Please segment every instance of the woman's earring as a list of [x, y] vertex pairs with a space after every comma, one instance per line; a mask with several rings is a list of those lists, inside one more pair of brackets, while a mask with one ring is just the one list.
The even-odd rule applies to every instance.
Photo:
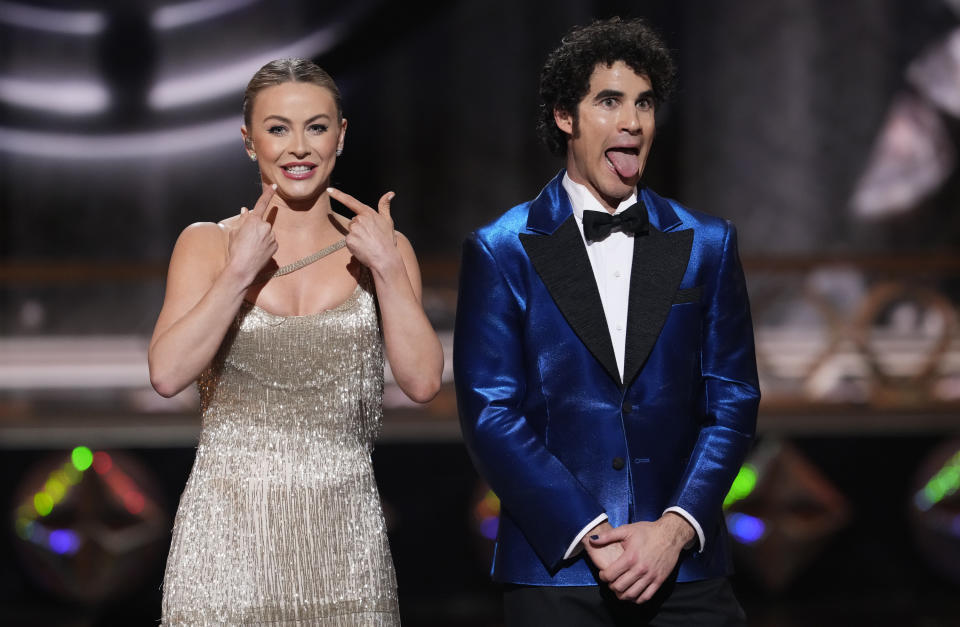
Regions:
[[336, 156], [341, 156], [343, 151], [342, 148], [338, 148], [336, 152]]
[[257, 161], [257, 158], [255, 153], [249, 153], [249, 157], [251, 161]]

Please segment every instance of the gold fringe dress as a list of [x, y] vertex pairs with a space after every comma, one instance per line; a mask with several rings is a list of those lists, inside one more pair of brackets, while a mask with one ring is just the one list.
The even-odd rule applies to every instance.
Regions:
[[370, 274], [366, 273], [352, 295], [337, 308], [306, 316], [278, 316], [245, 302], [210, 368], [197, 380], [201, 397], [202, 427], [195, 462], [178, 508], [164, 580], [163, 625], [315, 625], [339, 627], [399, 625], [395, 576], [371, 460], [373, 444], [381, 423], [383, 380], [382, 339]]

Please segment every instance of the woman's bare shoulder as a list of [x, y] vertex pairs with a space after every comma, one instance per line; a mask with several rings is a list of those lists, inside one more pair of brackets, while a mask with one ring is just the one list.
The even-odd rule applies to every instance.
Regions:
[[214, 258], [222, 258], [228, 242], [228, 227], [224, 224], [225, 220], [220, 223], [206, 222], [199, 222], [189, 225], [181, 232], [175, 247], [175, 253], [192, 257], [199, 256]]

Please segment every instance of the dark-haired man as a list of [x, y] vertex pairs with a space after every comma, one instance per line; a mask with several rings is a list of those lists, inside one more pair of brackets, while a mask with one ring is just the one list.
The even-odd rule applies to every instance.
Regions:
[[743, 625], [745, 619], [729, 585], [730, 558], [721, 504], [751, 444], [759, 398], [751, 322], [734, 229], [729, 222], [690, 210], [643, 187], [640, 180], [655, 132], [654, 111], [670, 89], [674, 66], [663, 43], [643, 22], [613, 19], [574, 30], [549, 57], [541, 74], [541, 133], [550, 149], [565, 158], [566, 166], [535, 200], [517, 206], [469, 236], [464, 246], [456, 328], [454, 365], [463, 436], [478, 468], [502, 500], [502, 514], [492, 576], [505, 584], [506, 625]]

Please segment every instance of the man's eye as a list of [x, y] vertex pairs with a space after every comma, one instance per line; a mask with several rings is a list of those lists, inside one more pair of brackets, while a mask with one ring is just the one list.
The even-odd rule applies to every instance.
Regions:
[[613, 98], [606, 98], [602, 100], [601, 100], [600, 104], [604, 107], [608, 107], [607, 108], [615, 106], [617, 101]]
[[647, 111], [654, 109], [654, 102], [652, 98], [643, 98], [638, 101], [638, 107], [640, 110]]

